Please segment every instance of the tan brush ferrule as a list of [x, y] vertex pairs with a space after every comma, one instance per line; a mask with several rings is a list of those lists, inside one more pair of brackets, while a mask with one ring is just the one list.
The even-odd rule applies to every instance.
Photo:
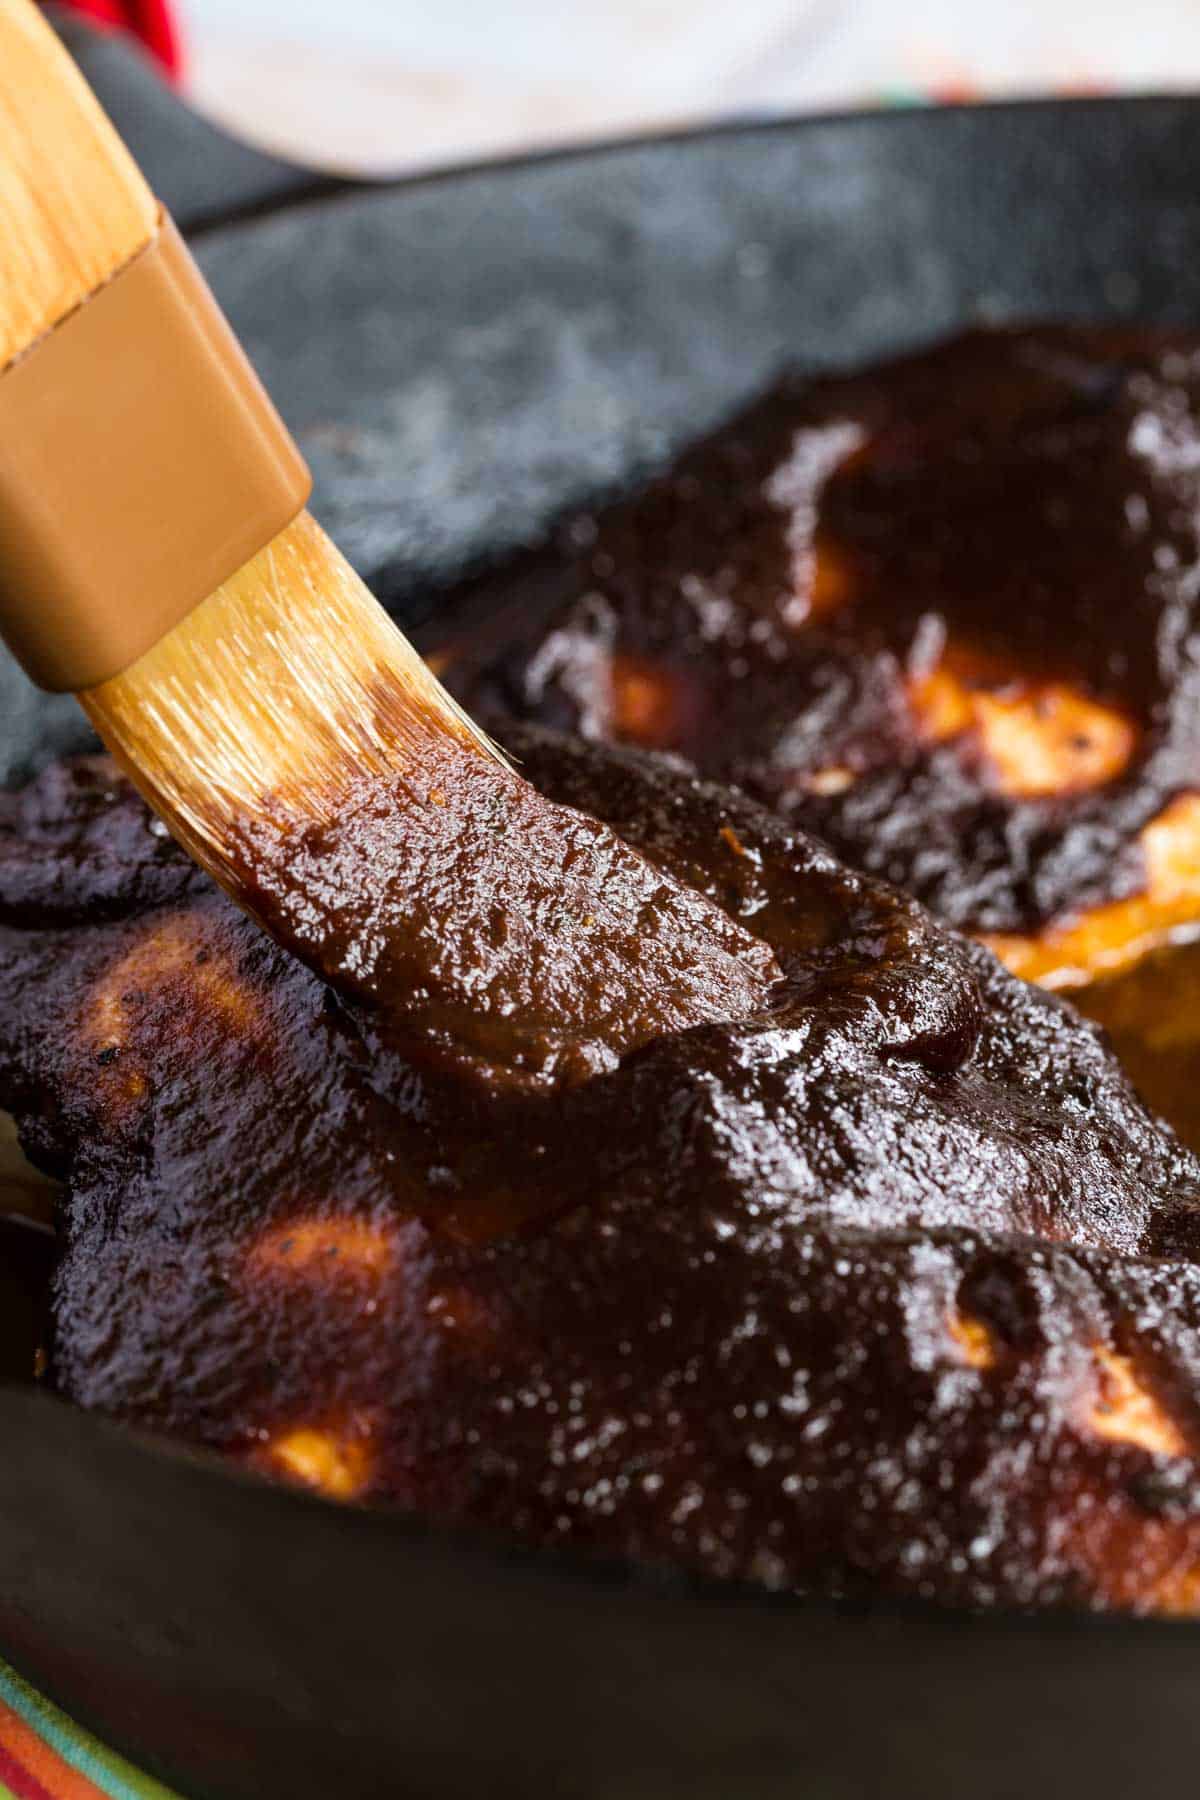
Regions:
[[50, 690], [79, 692], [123, 672], [290, 524], [304, 508], [312, 488], [309, 471], [171, 219], [163, 212], [156, 237], [124, 269], [0, 376], [0, 632], [35, 682]]

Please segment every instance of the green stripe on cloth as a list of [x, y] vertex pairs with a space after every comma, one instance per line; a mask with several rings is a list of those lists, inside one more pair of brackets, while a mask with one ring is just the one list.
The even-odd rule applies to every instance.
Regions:
[[[0, 1698], [68, 1764], [114, 1800], [180, 1800], [177, 1795], [152, 1778], [140, 1773], [122, 1758], [103, 1746], [36, 1691], [4, 1663], [0, 1661]], [[0, 1783], [0, 1800], [12, 1800], [8, 1790]]]

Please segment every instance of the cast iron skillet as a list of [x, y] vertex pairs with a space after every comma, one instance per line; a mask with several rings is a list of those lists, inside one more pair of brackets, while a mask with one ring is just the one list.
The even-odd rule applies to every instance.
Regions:
[[[1132, 317], [1200, 324], [1200, 102], [1158, 98], [868, 116], [720, 131], [314, 198], [302, 173], [222, 145], [164, 99], [146, 70], [108, 43], [83, 52], [165, 196], [198, 233], [199, 255], [316, 467], [320, 511], [367, 573], [412, 621], [468, 571], [538, 537], [565, 506], [613, 487], [730, 407], [788, 357], [813, 365], [852, 362], [935, 336], [980, 316]], [[195, 1797], [551, 1796], [558, 1800], [746, 1800], [782, 1796], [1005, 1800], [1015, 1794], [1156, 1795], [1193, 1780], [1200, 1750], [1200, 1633], [1192, 1626], [882, 1608], [866, 1613], [522, 1554], [392, 1517], [341, 1512], [74, 1414], [13, 1376], [0, 1390], [0, 1647], [70, 1711]], [[37, 700], [7, 667], [0, 671], [0, 778], [13, 780], [80, 735], [68, 709]], [[29, 1268], [0, 1251], [0, 1314], [26, 1368]]]

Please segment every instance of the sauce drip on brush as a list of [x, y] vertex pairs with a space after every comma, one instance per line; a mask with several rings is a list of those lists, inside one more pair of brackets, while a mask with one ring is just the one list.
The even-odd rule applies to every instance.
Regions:
[[[661, 1032], [733, 1017], [762, 1005], [780, 974], [771, 949], [697, 893], [626, 845], [611, 829], [539, 794], [455, 708], [349, 569], [330, 570], [325, 537], [312, 521], [302, 521], [191, 619], [143, 658], [132, 697], [127, 676], [84, 696], [89, 715], [197, 861], [282, 944], [375, 1014], [378, 1027], [416, 1055], [470, 1054], [482, 1077], [554, 1084], [595, 1074]], [[306, 697], [316, 693], [323, 709], [316, 718]]]

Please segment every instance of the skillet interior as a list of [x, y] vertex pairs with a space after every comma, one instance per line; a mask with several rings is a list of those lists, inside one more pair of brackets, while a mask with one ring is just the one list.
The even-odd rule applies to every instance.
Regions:
[[[996, 1795], [1051, 1780], [1113, 1796], [1188, 1778], [1200, 1734], [1190, 1693], [1199, 1642], [1193, 1628], [882, 1612], [866, 1621], [836, 1611], [536, 1565], [251, 1486], [170, 1450], [149, 1447], [11, 1385], [0, 1392], [0, 1643], [66, 1705], [198, 1795], [550, 1793], [608, 1797], [871, 1792]], [[315, 466], [322, 517], [407, 620], [426, 618], [468, 571], [538, 538], [565, 506], [617, 486], [745, 397], [785, 358], [816, 366], [865, 360], [986, 315], [1200, 321], [1200, 278], [1188, 253], [1200, 226], [1200, 104], [1150, 99], [894, 115], [725, 132], [485, 170], [297, 206], [203, 234], [200, 256]], [[81, 736], [70, 707], [41, 700], [6, 666], [0, 674], [0, 776], [14, 780]], [[30, 1282], [0, 1243], [0, 1305], [12, 1322]], [[128, 78], [148, 167], [157, 172], [143, 74]], [[188, 158], [184, 219], [212, 218]], [[159, 187], [183, 177], [167, 129]], [[239, 210], [254, 192], [220, 177]], [[264, 197], [294, 192], [276, 173]]]

